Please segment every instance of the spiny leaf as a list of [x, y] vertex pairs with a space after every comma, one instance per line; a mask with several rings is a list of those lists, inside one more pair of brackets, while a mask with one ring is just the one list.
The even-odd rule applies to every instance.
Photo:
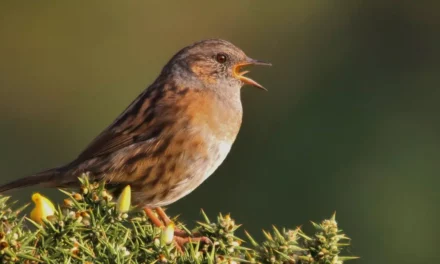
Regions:
[[252, 246], [256, 247], [259, 246], [259, 245], [246, 230], [244, 231], [249, 240], [252, 245]]
[[205, 222], [208, 224], [210, 224], [211, 223], [208, 217], [203, 209], [201, 209], [201, 213], [203, 217]]
[[338, 256], [338, 260], [343, 261], [345, 261], [358, 259], [361, 257], [355, 256]]

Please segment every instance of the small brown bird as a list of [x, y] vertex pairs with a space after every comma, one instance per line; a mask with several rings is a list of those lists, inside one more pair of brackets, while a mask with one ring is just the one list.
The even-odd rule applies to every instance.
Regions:
[[[21, 187], [36, 185], [51, 187], [72, 187], [78, 185], [78, 177], [87, 171], [93, 180], [104, 180], [111, 186], [121, 190], [127, 185], [131, 185], [133, 194], [133, 203], [145, 208], [148, 215], [154, 218], [151, 209], [155, 209], [164, 222], [170, 221], [159, 207], [170, 204], [190, 193], [212, 174], [224, 160], [237, 136], [242, 120], [242, 106], [240, 96], [240, 89], [245, 83], [263, 89], [261, 85], [244, 75], [249, 71], [239, 71], [245, 65], [271, 65], [250, 58], [240, 49], [229, 42], [219, 39], [211, 39], [198, 42], [179, 51], [166, 65], [157, 79], [133, 101], [123, 113], [108, 127], [71, 163], [11, 182], [0, 187], [0, 192]], [[162, 224], [157, 219], [152, 219], [158, 225]]]

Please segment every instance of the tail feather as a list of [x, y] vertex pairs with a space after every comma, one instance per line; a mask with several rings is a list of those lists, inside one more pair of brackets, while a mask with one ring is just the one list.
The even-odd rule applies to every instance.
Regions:
[[44, 171], [28, 177], [21, 178], [0, 186], [0, 193], [10, 190], [34, 185], [37, 186], [42, 186], [53, 187], [54, 183], [55, 183], [54, 178], [55, 177], [60, 173], [59, 171], [55, 169], [51, 169], [51, 170]]

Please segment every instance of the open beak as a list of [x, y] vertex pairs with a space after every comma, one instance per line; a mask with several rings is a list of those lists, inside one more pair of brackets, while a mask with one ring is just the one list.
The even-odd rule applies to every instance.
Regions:
[[250, 65], [272, 66], [272, 64], [249, 58], [245, 61], [246, 62], [239, 63], [235, 65], [233, 70], [234, 76], [240, 80], [245, 84], [248, 84], [254, 86], [263, 90], [267, 91], [268, 90], [255, 81], [245, 76], [244, 75], [250, 72], [248, 70], [240, 72], [240, 69], [245, 66]]

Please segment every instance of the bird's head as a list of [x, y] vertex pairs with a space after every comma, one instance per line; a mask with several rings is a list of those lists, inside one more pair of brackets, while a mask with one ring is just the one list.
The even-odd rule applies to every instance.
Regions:
[[248, 77], [244, 75], [250, 72], [241, 68], [250, 65], [261, 65], [270, 66], [271, 64], [250, 58], [239, 48], [227, 41], [219, 39], [211, 39], [198, 42], [179, 51], [164, 68], [170, 68], [174, 75], [181, 79], [189, 79], [194, 78], [203, 83], [205, 87], [221, 87], [227, 85], [240, 88], [246, 84], [251, 85], [266, 90], [263, 86]]

